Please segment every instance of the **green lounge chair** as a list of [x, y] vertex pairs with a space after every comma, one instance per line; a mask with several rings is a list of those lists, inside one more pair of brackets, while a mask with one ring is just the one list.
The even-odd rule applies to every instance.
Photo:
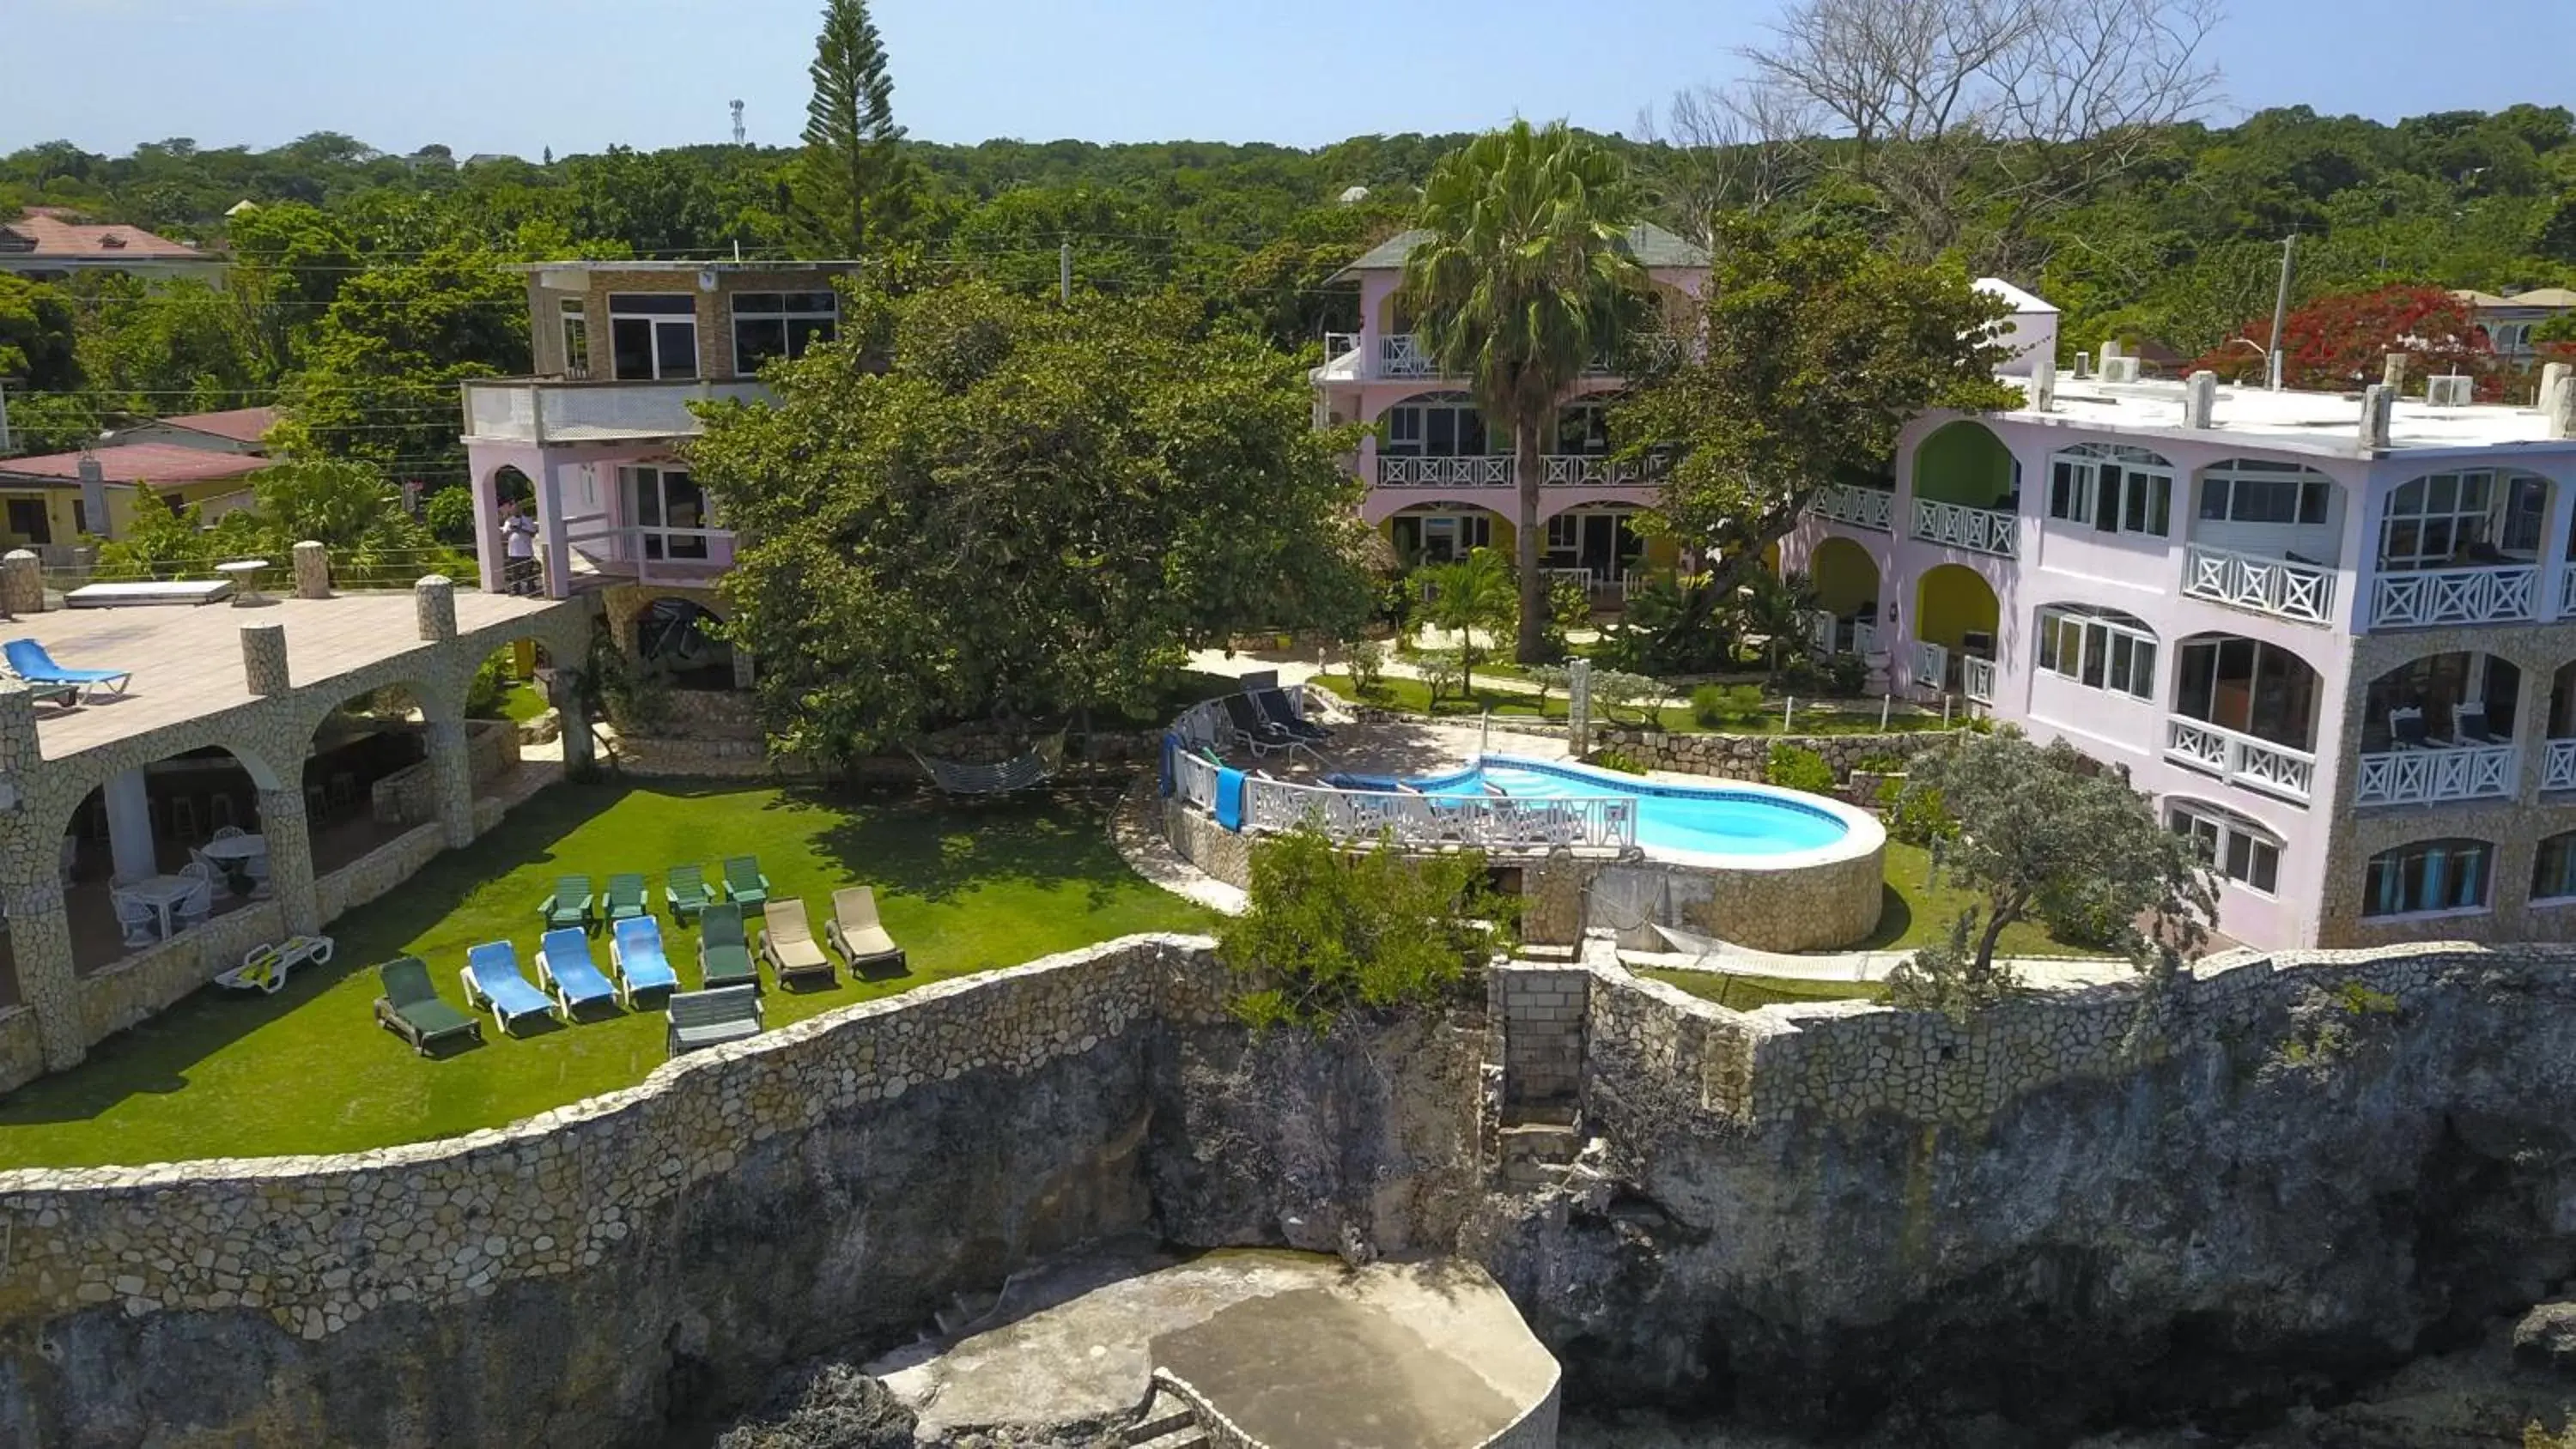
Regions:
[[406, 955], [380, 965], [379, 974], [384, 993], [373, 1004], [377, 1022], [409, 1041], [421, 1056], [429, 1055], [432, 1044], [453, 1037], [465, 1036], [481, 1042], [480, 1022], [437, 997], [426, 964], [417, 957]]
[[756, 986], [737, 986], [713, 990], [676, 993], [669, 998], [667, 1010], [666, 1044], [669, 1056], [677, 1057], [687, 1052], [757, 1035], [763, 1028], [763, 1014]]
[[741, 907], [729, 902], [707, 906], [700, 919], [699, 961], [704, 988], [711, 990], [729, 986], [758, 985], [758, 970], [747, 942]]
[[554, 893], [545, 899], [538, 908], [546, 929], [587, 928], [592, 921], [594, 900], [588, 876], [571, 875], [558, 878]]
[[604, 906], [604, 920], [610, 927], [620, 920], [649, 914], [645, 877], [640, 874], [615, 874], [608, 878]]
[[664, 896], [675, 921], [684, 923], [696, 920], [702, 911], [716, 899], [706, 882], [701, 869], [695, 865], [678, 865], [667, 868]]
[[726, 858], [723, 867], [726, 895], [729, 900], [745, 906], [756, 906], [766, 903], [770, 885], [754, 856]]

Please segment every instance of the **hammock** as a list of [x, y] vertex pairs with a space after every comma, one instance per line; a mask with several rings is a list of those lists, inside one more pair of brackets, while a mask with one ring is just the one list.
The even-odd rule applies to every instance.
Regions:
[[1060, 732], [1035, 743], [1030, 749], [1006, 761], [988, 764], [970, 764], [927, 757], [907, 746], [906, 751], [925, 769], [938, 789], [945, 793], [968, 795], [1008, 793], [1036, 785], [1058, 772], [1062, 765], [1064, 734]]

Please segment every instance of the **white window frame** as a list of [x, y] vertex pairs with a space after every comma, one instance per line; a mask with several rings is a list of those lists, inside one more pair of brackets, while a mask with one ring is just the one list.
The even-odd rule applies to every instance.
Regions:
[[2037, 612], [2037, 667], [2082, 687], [2153, 703], [2158, 696], [2158, 670], [2161, 660], [2161, 640], [2142, 622], [2122, 613], [2077, 605], [2044, 605]]
[[[1391, 455], [1413, 457], [1489, 457], [1491, 426], [1470, 398], [1463, 394], [1437, 394], [1413, 398], [1390, 406], [1384, 414], [1387, 426], [1381, 452]], [[1477, 450], [1435, 455], [1428, 452], [1430, 441], [1429, 414], [1434, 411], [1475, 415], [1479, 425]], [[1457, 419], [1451, 418], [1452, 446], [1456, 446]]]
[[[2525, 553], [2536, 554], [2547, 525], [2547, 480], [2513, 469], [2468, 469], [2420, 475], [2390, 491], [2382, 508], [2378, 542], [2380, 567], [2385, 571], [2404, 572], [2445, 567], [2471, 543], [2489, 544], [2510, 559]], [[2527, 498], [2537, 498], [2537, 507], [2525, 510], [2524, 524], [2533, 536], [2518, 541], [2513, 539], [2516, 503]], [[2404, 552], [2392, 551], [2391, 540], [2402, 524], [2414, 526], [2414, 544]], [[2438, 527], [2449, 542], [2441, 549], [2428, 547], [2427, 538]], [[2436, 507], [2436, 496], [2447, 483], [2450, 497], [2447, 503]]]
[[566, 376], [575, 380], [588, 378], [590, 370], [590, 354], [588, 342], [586, 299], [581, 298], [564, 298], [559, 301], [559, 327], [563, 356], [563, 365]]
[[[2167, 826], [2200, 846], [2205, 863], [2219, 876], [2237, 888], [2265, 898], [2278, 898], [2281, 859], [2287, 844], [2280, 836], [2243, 816], [2197, 800], [2177, 799], [2168, 802]], [[2258, 866], [2268, 859], [2271, 886], [2258, 883]]]
[[[2159, 538], [2170, 537], [2176, 469], [2165, 458], [2146, 450], [2119, 445], [2085, 444], [2055, 452], [2050, 458], [2048, 516], [2054, 520], [2090, 526], [2100, 533], [2130, 533]], [[2106, 517], [2101, 506], [2108, 501], [2111, 512]], [[2101, 498], [2107, 484], [2112, 497]]]
[[[2550, 894], [2541, 894], [2539, 875], [2541, 867], [2553, 842], [2565, 842], [2562, 852], [2562, 860], [2576, 863], [2576, 831], [2568, 831], [2545, 837], [2535, 847], [2534, 876], [2531, 903], [2536, 906], [2576, 903], [2576, 879], [2571, 879], [2569, 889]], [[2562, 873], [2576, 878], [2576, 869], [2563, 869]]]
[[[2495, 888], [2495, 868], [2498, 851], [2494, 842], [2467, 837], [2448, 837], [2414, 842], [2378, 853], [2364, 863], [2362, 918], [2376, 920], [2482, 914], [2491, 911]], [[2370, 877], [2384, 859], [2393, 862], [2389, 868], [2402, 869], [2402, 863], [2409, 855], [2462, 845], [2477, 847], [2476, 865], [2477, 903], [2470, 905], [2429, 905], [2417, 902], [2386, 911], [2376, 909]], [[2453, 894], [2451, 873], [2463, 855], [2453, 850], [2439, 862], [2444, 871], [2437, 896], [2445, 900]]]
[[[617, 375], [617, 323], [639, 320], [651, 324], [651, 351], [653, 364], [650, 378], [628, 378], [618, 375], [616, 380], [693, 380], [704, 375], [704, 350], [698, 331], [694, 296], [680, 293], [611, 293], [608, 298], [611, 329], [610, 374]], [[663, 342], [664, 328], [687, 327], [689, 340], [689, 365], [686, 371], [673, 370], [665, 356]], [[633, 303], [646, 300], [664, 304], [664, 309], [619, 310], [620, 301]], [[687, 303], [690, 310], [667, 309], [667, 303], [674, 299]]]
[[[751, 377], [765, 361], [799, 359], [818, 341], [836, 340], [840, 318], [837, 293], [826, 287], [816, 292], [768, 291], [734, 293], [729, 300], [735, 374]], [[780, 349], [753, 363], [745, 363], [744, 328], [746, 324], [776, 324], [780, 334]], [[809, 307], [789, 309], [788, 298], [822, 297], [829, 300], [829, 307], [819, 311]], [[809, 329], [801, 346], [793, 323], [823, 323], [829, 331], [819, 334]], [[744, 312], [747, 301], [776, 301], [777, 310]]]
[[[2197, 518], [2205, 521], [2279, 527], [2327, 525], [2332, 515], [2334, 479], [2318, 470], [2295, 464], [2269, 464], [2260, 460], [2240, 459], [2216, 464], [2202, 473]], [[2243, 505], [2254, 495], [2269, 501], [2277, 488], [2293, 489], [2289, 519], [2247, 515]]]

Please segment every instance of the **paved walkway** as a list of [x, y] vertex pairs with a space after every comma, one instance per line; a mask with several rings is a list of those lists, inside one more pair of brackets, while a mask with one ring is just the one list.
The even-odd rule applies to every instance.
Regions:
[[[1619, 961], [1633, 969], [1653, 969], [1771, 977], [1782, 979], [1848, 982], [1882, 982], [1897, 965], [1911, 958], [1912, 951], [1868, 951], [1803, 954], [1771, 953], [1720, 943], [1708, 954], [1619, 951]], [[2043, 990], [2079, 989], [2135, 979], [2137, 972], [2127, 960], [2119, 958], [2022, 958], [2009, 962], [2025, 984]]]

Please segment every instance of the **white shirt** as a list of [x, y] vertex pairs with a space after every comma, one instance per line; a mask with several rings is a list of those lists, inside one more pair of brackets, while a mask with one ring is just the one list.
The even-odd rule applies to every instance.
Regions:
[[533, 558], [533, 540], [535, 532], [535, 524], [522, 515], [506, 520], [503, 527], [507, 557], [522, 559]]

